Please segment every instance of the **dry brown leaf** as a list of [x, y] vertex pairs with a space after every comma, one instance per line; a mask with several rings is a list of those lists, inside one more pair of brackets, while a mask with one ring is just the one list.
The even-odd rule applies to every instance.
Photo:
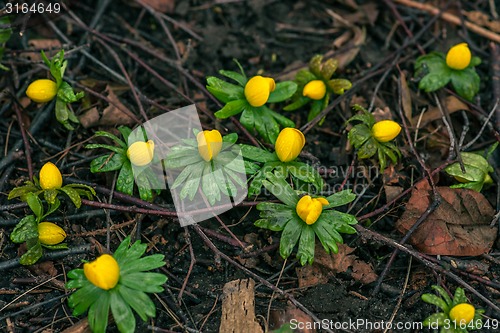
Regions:
[[412, 105], [411, 92], [409, 88], [406, 80], [406, 76], [404, 72], [401, 72], [400, 80], [401, 86], [401, 101], [403, 112], [405, 116], [409, 121], [411, 126], [412, 124], [413, 126], [412, 111]]
[[[447, 187], [436, 187], [442, 198], [442, 202], [438, 207], [411, 235], [409, 242], [423, 253], [434, 255], [475, 256], [487, 253], [491, 248], [496, 238], [497, 232], [497, 227], [490, 227], [494, 211], [487, 199], [480, 193], [467, 189], [454, 189]], [[404, 214], [396, 223], [396, 229], [404, 235], [431, 204], [431, 190], [425, 180], [419, 184], [412, 192], [412, 196], [408, 202]]]
[[151, 7], [157, 11], [164, 13], [173, 13], [175, 8], [175, 0], [142, 0], [143, 3]]
[[376, 280], [377, 276], [373, 270], [372, 266], [358, 259], [356, 255], [352, 254], [355, 249], [343, 244], [339, 244], [339, 250], [337, 254], [332, 253], [328, 255], [321, 245], [316, 244], [315, 251], [315, 257], [313, 265], [305, 266], [297, 269], [297, 274], [299, 281], [299, 287], [312, 286], [318, 284], [322, 284], [327, 282], [330, 276], [339, 273], [349, 272], [354, 279], [364, 284], [368, 284]]
[[468, 12], [464, 11], [463, 14], [471, 21], [479, 25], [487, 27], [491, 30], [498, 33], [500, 32], [500, 20], [490, 20], [490, 17], [486, 14], [482, 12], [478, 11], [474, 11]]
[[127, 125], [134, 124], [135, 120], [127, 113], [131, 113], [127, 107], [121, 103], [121, 102], [110, 86], [106, 86], [105, 93], [111, 102], [104, 110], [100, 113], [97, 107], [93, 107], [79, 117], [80, 122], [84, 128], [87, 128], [97, 126], [122, 125]]
[[[275, 330], [279, 328], [283, 325], [291, 322], [292, 318], [296, 320], [296, 322], [303, 323], [312, 323], [314, 322], [312, 318], [301, 310], [295, 307], [293, 304], [289, 303], [286, 310], [271, 310], [269, 318], [269, 329]], [[294, 333], [313, 333], [317, 332], [313, 327], [309, 328], [305, 324], [303, 328], [298, 328], [294, 329]]]
[[[418, 123], [419, 129], [423, 127], [428, 123], [435, 120], [441, 119], [441, 112], [437, 106], [432, 106], [425, 112], [421, 119], [419, 124], [419, 119], [420, 115], [412, 118], [411, 123], [417, 125]], [[460, 110], [469, 110], [469, 107], [464, 103], [454, 96], [451, 95], [445, 98], [444, 104], [449, 114], [453, 113]]]
[[[43, 50], [49, 59], [61, 50], [62, 46], [61, 42], [57, 39], [33, 39], [28, 41], [28, 45], [33, 48], [37, 50]], [[21, 56], [32, 61], [40, 61], [42, 60], [40, 51], [34, 52], [21, 53]]]

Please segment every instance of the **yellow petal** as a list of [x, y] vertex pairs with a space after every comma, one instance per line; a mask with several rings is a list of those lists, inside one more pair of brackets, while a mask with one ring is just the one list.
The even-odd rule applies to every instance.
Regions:
[[210, 161], [218, 155], [221, 150], [222, 146], [222, 136], [218, 130], [204, 130], [206, 131], [199, 132], [197, 136], [198, 150], [201, 157], [206, 161]]
[[86, 278], [93, 284], [97, 287], [102, 289], [107, 290], [111, 289], [115, 287], [119, 280], [120, 274], [120, 269], [117, 262], [112, 256], [107, 254], [103, 254], [95, 260], [89, 263], [85, 263], [83, 268]]
[[132, 144], [127, 150], [127, 156], [133, 165], [138, 166], [145, 166], [151, 162], [154, 156], [154, 142], [151, 140], [146, 141], [148, 142], [139, 141]]
[[58, 168], [52, 162], [47, 162], [41, 169], [39, 175], [40, 186], [43, 190], [56, 189], [61, 188], [63, 180], [62, 181], [62, 176]]
[[37, 103], [45, 103], [50, 101], [56, 96], [57, 92], [57, 86], [55, 82], [51, 80], [47, 79], [40, 79], [32, 82], [28, 87], [26, 91], [26, 95], [32, 100]]
[[446, 56], [446, 62], [447, 66], [453, 69], [458, 70], [462, 70], [469, 66], [472, 57], [470, 49], [468, 47], [467, 43], [461, 43], [451, 47]]
[[317, 198], [312, 198], [308, 195], [304, 195], [298, 202], [296, 206], [296, 213], [303, 221], [309, 225], [313, 224], [317, 221], [321, 214], [323, 209], [323, 205], [327, 205], [328, 201], [324, 198], [321, 197]]
[[295, 159], [299, 155], [303, 148], [305, 144], [305, 138], [303, 134], [300, 130], [293, 128], [284, 128], [279, 134], [275, 144], [275, 150], [278, 157], [282, 162], [289, 162]]
[[377, 141], [382, 142], [387, 142], [392, 140], [399, 134], [401, 130], [401, 126], [397, 123], [391, 120], [383, 120], [374, 124], [372, 128], [372, 132], [373, 136]]
[[298, 202], [296, 206], [296, 211], [298, 216], [304, 221], [306, 222], [309, 211], [309, 207], [312, 201], [312, 197], [308, 195], [304, 195]]
[[309, 207], [309, 212], [305, 221], [308, 225], [311, 225], [315, 223], [318, 219], [322, 212], [322, 205], [320, 201], [315, 199], [312, 199], [312, 201]]
[[267, 77], [258, 76], [254, 76], [249, 80], [245, 86], [244, 90], [244, 94], [249, 104], [255, 107], [259, 107], [265, 104], [267, 101], [271, 92], [275, 90], [275, 83], [274, 79]]
[[39, 238], [40, 243], [47, 245], [55, 245], [61, 243], [66, 238], [66, 234], [64, 230], [60, 227], [53, 223], [49, 222], [42, 222], [38, 224], [38, 228]]
[[455, 306], [450, 310], [449, 315], [450, 319], [451, 319], [457, 323], [462, 324], [464, 325], [469, 323], [474, 319], [475, 313], [475, 307], [470, 304], [466, 303], [462, 303]]
[[323, 99], [326, 94], [326, 87], [325, 83], [321, 80], [312, 80], [305, 85], [303, 89], [303, 96], [310, 98], [314, 100], [319, 100]]
[[323, 205], [328, 205], [330, 204], [326, 199], [322, 197], [319, 197], [315, 199], [317, 200]]

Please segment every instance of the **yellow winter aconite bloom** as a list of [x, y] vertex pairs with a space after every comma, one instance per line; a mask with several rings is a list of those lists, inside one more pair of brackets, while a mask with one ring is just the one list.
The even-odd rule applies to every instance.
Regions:
[[28, 87], [26, 91], [26, 95], [32, 100], [37, 103], [45, 103], [50, 101], [56, 96], [57, 92], [57, 86], [55, 82], [51, 80], [47, 79], [40, 79], [32, 82]]
[[61, 173], [57, 167], [57, 166], [50, 162], [47, 162], [41, 169], [39, 175], [40, 185], [43, 190], [48, 190], [57, 189], [61, 188], [63, 182]]
[[120, 275], [120, 270], [119, 266], [117, 262], [111, 255], [107, 254], [103, 254], [95, 260], [89, 263], [85, 263], [83, 268], [84, 270], [84, 274], [89, 281], [96, 286], [104, 290], [108, 290], [114, 288], [118, 282]]
[[218, 155], [222, 147], [222, 136], [218, 130], [206, 130], [198, 133], [197, 136], [198, 150], [201, 157], [206, 161], [210, 161]]
[[305, 138], [303, 134], [300, 130], [293, 128], [284, 128], [279, 134], [275, 144], [275, 150], [278, 157], [282, 162], [289, 162], [295, 159], [300, 153], [305, 144]]
[[326, 93], [326, 87], [325, 83], [321, 80], [312, 80], [305, 85], [303, 89], [303, 96], [310, 98], [314, 100], [319, 100], [323, 99]]
[[325, 198], [321, 197], [316, 198], [312, 198], [308, 194], [300, 199], [296, 206], [296, 211], [298, 216], [305, 222], [309, 225], [314, 224], [318, 219], [322, 212], [324, 205], [328, 205], [329, 203]]
[[469, 66], [472, 57], [470, 49], [468, 47], [467, 43], [461, 43], [451, 47], [446, 56], [446, 62], [447, 66], [453, 69], [458, 70], [462, 70]]
[[271, 92], [275, 90], [275, 83], [274, 79], [267, 77], [258, 76], [254, 76], [249, 80], [245, 86], [244, 90], [244, 94], [248, 102], [251, 106], [258, 107], [264, 105], [267, 101]]
[[458, 323], [464, 324], [468, 324], [469, 323], [474, 319], [475, 313], [475, 307], [470, 304], [466, 303], [462, 303], [455, 306], [450, 310], [449, 315], [450, 319]]
[[372, 128], [372, 132], [373, 136], [377, 141], [382, 142], [387, 142], [392, 140], [399, 134], [401, 130], [401, 126], [397, 123], [391, 120], [383, 120], [374, 124]]
[[38, 224], [38, 228], [39, 238], [40, 243], [47, 245], [55, 245], [61, 243], [66, 237], [66, 233], [62, 228], [55, 224], [51, 222], [42, 222]]
[[154, 143], [151, 139], [146, 142], [139, 141], [134, 143], [128, 148], [127, 152], [127, 156], [133, 165], [138, 166], [144, 166], [148, 164], [152, 161], [154, 154]]

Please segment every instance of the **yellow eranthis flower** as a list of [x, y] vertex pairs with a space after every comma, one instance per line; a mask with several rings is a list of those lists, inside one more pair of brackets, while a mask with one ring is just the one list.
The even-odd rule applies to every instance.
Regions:
[[377, 141], [382, 142], [387, 142], [392, 140], [399, 134], [401, 130], [401, 126], [397, 123], [391, 120], [383, 120], [374, 124], [372, 128], [372, 132], [373, 136]]
[[303, 134], [300, 130], [293, 128], [284, 128], [279, 134], [275, 144], [275, 150], [278, 157], [282, 162], [289, 162], [295, 159], [300, 153], [305, 144], [305, 138]]
[[467, 324], [471, 322], [474, 318], [475, 314], [475, 307], [470, 304], [466, 303], [462, 303], [455, 306], [450, 310], [449, 315], [450, 319], [460, 324]]
[[118, 282], [120, 275], [120, 270], [119, 266], [117, 262], [111, 255], [107, 254], [103, 254], [95, 260], [89, 263], [85, 263], [83, 268], [85, 276], [91, 283], [100, 288], [104, 290], [108, 290], [114, 288]]
[[144, 166], [148, 164], [152, 161], [154, 154], [154, 143], [151, 139], [146, 142], [139, 141], [134, 143], [128, 148], [127, 152], [127, 156], [133, 165], [138, 166]]
[[26, 91], [26, 95], [32, 100], [37, 103], [45, 103], [50, 101], [56, 96], [57, 92], [57, 86], [55, 82], [51, 80], [47, 79], [40, 79], [32, 82], [28, 87]]
[[447, 66], [453, 69], [458, 70], [462, 70], [469, 66], [472, 57], [470, 49], [468, 47], [467, 43], [461, 43], [451, 47], [446, 56], [446, 62]]
[[304, 86], [303, 91], [303, 96], [310, 98], [314, 100], [319, 100], [323, 99], [326, 93], [326, 87], [325, 83], [321, 80], [314, 80], [309, 82]]
[[62, 228], [51, 222], [42, 222], [38, 224], [38, 228], [39, 238], [40, 243], [47, 245], [55, 245], [61, 243], [66, 237], [66, 233]]
[[275, 90], [275, 83], [274, 79], [267, 77], [258, 76], [254, 76], [249, 80], [245, 86], [244, 90], [244, 94], [248, 102], [251, 106], [258, 107], [264, 105], [267, 101], [271, 92]]
[[57, 189], [61, 188], [63, 182], [61, 173], [57, 167], [57, 166], [50, 162], [48, 162], [40, 169], [39, 177], [40, 185], [43, 190], [50, 190]]
[[197, 136], [198, 150], [201, 157], [206, 161], [210, 161], [218, 155], [221, 150], [222, 146], [222, 136], [218, 130], [206, 130], [198, 133]]
[[325, 198], [321, 197], [316, 198], [312, 198], [308, 194], [300, 199], [296, 206], [296, 210], [297, 214], [303, 221], [309, 225], [311, 225], [315, 223], [321, 215], [324, 205], [328, 205], [329, 203]]

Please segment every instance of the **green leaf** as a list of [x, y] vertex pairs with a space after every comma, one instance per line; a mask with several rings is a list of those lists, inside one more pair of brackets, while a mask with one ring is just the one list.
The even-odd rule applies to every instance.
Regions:
[[312, 228], [317, 236], [326, 252], [329, 253], [331, 252], [336, 253], [338, 252], [338, 248], [337, 241], [342, 242], [342, 238], [338, 232], [334, 232], [326, 228], [328, 227], [325, 223], [321, 223], [321, 216], [316, 223], [312, 224]]
[[288, 127], [295, 127], [295, 123], [293, 121], [286, 117], [266, 107], [268, 111], [268, 112], [281, 126], [285, 128]]
[[287, 205], [291, 207], [295, 207], [299, 200], [298, 196], [286, 181], [282, 174], [276, 172], [274, 173], [269, 173], [265, 174], [267, 180], [263, 181], [263, 185], [275, 196], [281, 201]]
[[190, 165], [197, 164], [200, 162], [204, 162], [202, 158], [199, 154], [197, 150], [190, 147], [185, 147], [186, 149], [182, 151], [176, 151], [172, 154], [169, 153], [163, 161], [165, 169], [169, 169], [182, 168]]
[[348, 133], [348, 139], [351, 144], [356, 148], [358, 149], [368, 140], [372, 137], [371, 131], [369, 127], [367, 125], [363, 124], [358, 124], [353, 127]]
[[428, 294], [423, 294], [421, 297], [422, 300], [427, 303], [432, 304], [440, 308], [446, 313], [448, 313], [450, 309], [449, 308], [445, 301], [441, 298], [433, 294], [426, 293]]
[[313, 120], [314, 118], [320, 114], [323, 109], [323, 100], [314, 100], [316, 101], [312, 101], [310, 111], [309, 109], [308, 118], [308, 122]]
[[109, 154], [111, 155], [106, 155], [98, 157], [91, 161], [90, 168], [91, 173], [105, 172], [114, 171], [119, 170], [122, 166], [124, 162], [128, 160], [126, 156], [119, 154]]
[[121, 155], [126, 156], [126, 149], [104, 144], [89, 144], [84, 147], [87, 149], [93, 149], [102, 148], [110, 150], [116, 153]]
[[37, 196], [36, 192], [40, 190], [37, 186], [35, 186], [32, 184], [28, 185], [22, 186], [21, 187], [17, 187], [13, 189], [9, 192], [8, 199], [9, 200], [13, 199], [13, 198], [26, 196], [27, 193], [35, 193]]
[[444, 65], [446, 65], [445, 58], [444, 54], [440, 52], [429, 52], [431, 53], [418, 57], [415, 63], [415, 70], [420, 70], [424, 68], [426, 68], [431, 72], [436, 70], [440, 71], [438, 70]]
[[58, 192], [58, 190], [50, 189], [43, 191], [44, 197], [44, 198], [50, 205], [54, 205], [56, 203]]
[[105, 333], [108, 322], [109, 311], [110, 303], [110, 293], [104, 292], [100, 296], [95, 302], [91, 304], [88, 314], [88, 319], [89, 325], [93, 333]]
[[283, 108], [284, 111], [293, 111], [298, 109], [307, 104], [307, 103], [311, 101], [311, 99], [307, 97], [301, 96], [299, 96], [294, 102], [288, 105]]
[[125, 262], [130, 262], [138, 259], [145, 253], [147, 248], [147, 244], [142, 243], [138, 240], [131, 245], [127, 250], [125, 254]]
[[64, 80], [59, 87], [57, 95], [59, 100], [60, 99], [65, 103], [72, 103], [77, 101], [83, 97], [83, 93], [81, 93], [75, 94], [72, 87], [66, 82]]
[[453, 306], [463, 303], [468, 303], [468, 301], [463, 288], [457, 287], [457, 288], [455, 291], [454, 296], [452, 302]]
[[15, 243], [20, 243], [24, 242], [29, 239], [38, 239], [39, 236], [38, 231], [38, 225], [36, 221], [35, 216], [29, 215], [20, 220], [12, 232], [10, 236], [11, 241]]
[[147, 201], [150, 202], [153, 200], [153, 193], [147, 176], [145, 171], [137, 175], [136, 176], [136, 182], [141, 200]]
[[363, 159], [371, 158], [377, 151], [378, 147], [376, 140], [372, 137], [364, 143], [359, 149], [357, 153], [358, 154], [358, 158]]
[[164, 274], [149, 272], [135, 272], [121, 276], [120, 283], [130, 288], [148, 293], [158, 293], [164, 291], [162, 285], [166, 282], [167, 278]]
[[279, 160], [276, 154], [260, 148], [258, 147], [242, 144], [240, 146], [242, 156], [246, 159], [264, 163], [266, 162], [279, 161]]
[[204, 169], [202, 179], [201, 178], [202, 191], [208, 201], [212, 206], [221, 199], [220, 191], [215, 179], [212, 168], [211, 163], [206, 163]]
[[451, 74], [451, 82], [457, 94], [466, 99], [472, 101], [473, 97], [479, 92], [480, 84], [480, 77], [476, 72], [474, 68], [467, 68], [461, 71], [454, 70]]
[[285, 82], [280, 82], [276, 84], [275, 90], [271, 92], [267, 101], [267, 103], [270, 103], [281, 102], [287, 99], [288, 99], [295, 93], [297, 89], [297, 85], [295, 82], [291, 81], [283, 81]]
[[297, 253], [297, 258], [299, 259], [302, 266], [307, 263], [312, 264], [314, 259], [315, 245], [315, 234], [313, 228], [309, 226], [305, 225], [302, 227], [302, 231], [300, 237], [299, 245]]
[[296, 220], [292, 220], [286, 224], [281, 235], [280, 244], [280, 255], [285, 259], [289, 257], [299, 238], [303, 228], [304, 223], [302, 223]]
[[471, 68], [469, 67], [474, 67], [480, 65], [482, 61], [481, 60], [480, 58], [476, 56], [472, 56], [471, 61], [468, 67]]
[[329, 58], [331, 59], [326, 60], [321, 67], [320, 73], [322, 78], [325, 80], [330, 80], [330, 79], [337, 69], [338, 67], [338, 60], [333, 58]]
[[192, 201], [197, 192], [199, 187], [205, 165], [204, 161], [200, 163], [194, 164], [189, 177], [186, 181], [183, 182], [184, 184], [183, 188], [181, 189], [180, 196], [181, 199], [185, 199], [187, 196]]
[[254, 108], [249, 105], [247, 105], [244, 109], [240, 116], [240, 121], [241, 123], [246, 129], [253, 130], [253, 129], [255, 125]]
[[129, 247], [131, 239], [128, 235], [120, 244], [113, 254], [113, 258], [117, 261], [120, 267], [126, 264], [125, 258]]
[[312, 57], [309, 62], [309, 68], [311, 72], [315, 75], [315, 78], [320, 78], [321, 76], [321, 68], [323, 56], [324, 55], [318, 54]]
[[245, 75], [233, 71], [223, 70], [219, 70], [219, 73], [222, 75], [234, 80], [235, 81], [241, 86], [244, 87], [248, 81]]
[[289, 173], [296, 178], [301, 180], [307, 183], [313, 184], [318, 192], [321, 191], [324, 185], [324, 182], [321, 176], [317, 171], [317, 170], [310, 166], [305, 163], [299, 162], [289, 162], [285, 165]]
[[437, 325], [437, 327], [441, 327], [445, 325], [448, 320], [449, 323], [449, 318], [447, 314], [442, 312], [440, 313], [435, 313], [426, 318], [422, 323], [424, 327], [431, 327], [430, 325], [434, 325], [432, 327], [436, 327], [434, 326]]
[[27, 247], [28, 248], [27, 252], [22, 255], [19, 262], [23, 265], [31, 265], [37, 262], [41, 257], [43, 253], [43, 251], [40, 243], [38, 239], [39, 238], [31, 238], [26, 241]]
[[227, 103], [233, 100], [245, 100], [244, 93], [244, 88], [238, 85], [235, 85], [215, 77], [207, 77], [207, 81], [208, 85], [206, 86], [207, 90], [223, 103]]
[[447, 66], [440, 71], [436, 72], [432, 72], [428, 74], [421, 79], [419, 83], [419, 89], [423, 90], [426, 92], [433, 92], [447, 85], [450, 81], [451, 77], [450, 78], [451, 73]]
[[344, 92], [352, 87], [352, 83], [349, 80], [345, 79], [334, 79], [329, 81], [328, 82], [328, 86], [335, 94], [340, 95], [344, 94]]
[[38, 219], [42, 219], [41, 218], [43, 214], [43, 206], [41, 201], [38, 196], [32, 193], [28, 193], [26, 196], [26, 201], [28, 205]]
[[[125, 141], [122, 140], [113, 134], [105, 131], [96, 131], [94, 134], [95, 137], [106, 137], [114, 141], [125, 150], [129, 147], [128, 146]], [[122, 128], [122, 130], [127, 129], [130, 131], [131, 131], [129, 128], [122, 126], [118, 129]]]
[[234, 100], [227, 102], [226, 101], [226, 105], [223, 108], [216, 112], [215, 111], [215, 116], [220, 119], [225, 119], [229, 117], [230, 117], [242, 112], [248, 103], [245, 99], [236, 99], [238, 100]]
[[46, 213], [40, 218], [37, 220], [40, 221], [44, 219], [44, 218], [50, 215], [58, 209], [60, 205], [60, 202], [58, 198], [56, 197], [53, 203], [48, 203], [48, 209]]
[[156, 307], [147, 294], [141, 291], [135, 290], [127, 287], [119, 283], [116, 288], [119, 293], [125, 302], [138, 314], [143, 321], [147, 321], [148, 317], [155, 317], [156, 313]]
[[351, 189], [347, 189], [333, 194], [326, 198], [326, 199], [330, 204], [327, 206], [322, 208], [325, 209], [341, 206], [345, 205], [355, 200], [356, 196], [352, 191]]
[[[107, 292], [97, 287], [91, 283], [84, 277], [84, 283], [78, 283], [84, 285], [78, 290], [72, 294], [68, 298], [68, 304], [73, 310], [73, 315], [78, 316], [86, 312], [89, 307], [93, 304], [99, 299]], [[68, 282], [66, 288], [75, 287], [72, 281]]]
[[121, 264], [120, 274], [123, 275], [136, 272], [147, 271], [161, 267], [165, 265], [164, 258], [165, 256], [161, 254], [154, 254], [138, 259]]
[[448, 294], [445, 289], [440, 286], [436, 285], [434, 285], [433, 284], [432, 289], [438, 292], [446, 303], [450, 308], [450, 310], [453, 305], [453, 304], [452, 300]]
[[280, 131], [280, 127], [278, 123], [273, 115], [273, 111], [268, 108], [269, 107], [265, 106], [260, 107], [260, 112], [254, 113], [255, 124], [255, 128], [259, 134], [268, 142], [274, 144], [278, 136]]
[[122, 166], [122, 167], [117, 178], [116, 185], [116, 189], [121, 192], [130, 195], [134, 194], [133, 193], [133, 189], [135, 180], [134, 177], [131, 164], [130, 161], [126, 161]]
[[121, 295], [115, 288], [109, 291], [110, 297], [110, 305], [114, 320], [118, 328], [121, 333], [134, 333], [136, 324], [135, 318], [130, 307], [124, 300]]
[[297, 217], [294, 209], [290, 207], [283, 204], [273, 203], [260, 203], [257, 205], [257, 209], [260, 210], [260, 219], [253, 224], [258, 227], [268, 229], [274, 231], [281, 231], [285, 226], [288, 223], [293, 219], [296, 219]]
[[64, 192], [70, 199], [72, 201], [76, 208], [80, 208], [81, 206], [81, 200], [80, 196], [76, 190], [68, 186], [65, 186], [59, 189]]

